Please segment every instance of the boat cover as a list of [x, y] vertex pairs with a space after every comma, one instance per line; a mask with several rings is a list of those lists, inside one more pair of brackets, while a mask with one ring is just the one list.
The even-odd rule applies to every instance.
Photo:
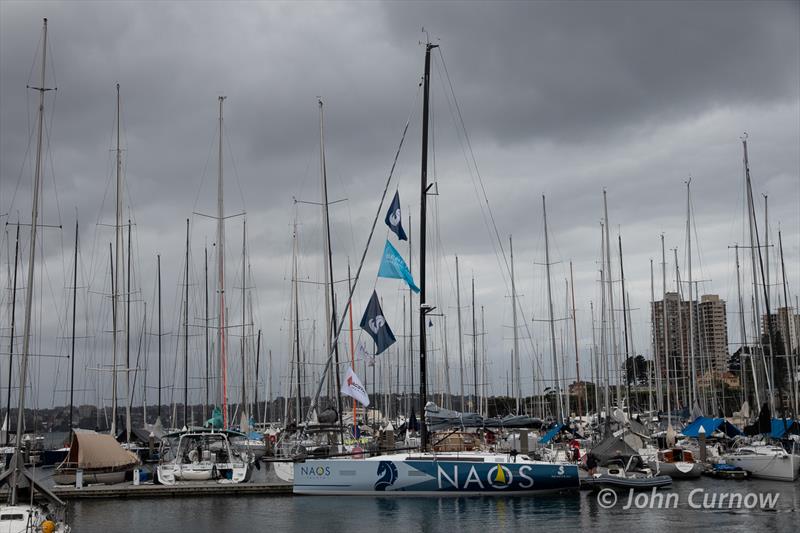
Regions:
[[140, 463], [137, 455], [122, 448], [112, 435], [102, 434], [91, 431], [78, 431], [73, 433], [69, 454], [59, 467], [77, 464], [78, 468], [87, 469], [122, 468]]
[[682, 434], [687, 437], [698, 438], [700, 427], [702, 427], [709, 438], [715, 431], [721, 431], [729, 437], [734, 437], [743, 434], [741, 430], [723, 418], [697, 417], [694, 421], [682, 430]]

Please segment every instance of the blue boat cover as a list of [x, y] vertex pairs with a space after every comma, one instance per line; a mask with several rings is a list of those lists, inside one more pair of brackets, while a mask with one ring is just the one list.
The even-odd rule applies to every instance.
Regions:
[[544, 445], [549, 443], [561, 430], [565, 428], [565, 424], [558, 424], [551, 429], [544, 435], [539, 439], [539, 443]]
[[726, 420], [722, 418], [698, 417], [692, 423], [685, 427], [681, 433], [685, 436], [695, 438], [699, 438], [699, 429], [702, 426], [707, 436], [711, 436], [712, 433], [718, 430], [724, 432], [727, 436], [732, 437], [742, 435], [742, 431]]
[[797, 420], [786, 419], [784, 424], [784, 419], [774, 418], [771, 421], [771, 431], [770, 435], [772, 438], [779, 439], [783, 438], [789, 434], [800, 434], [800, 424]]

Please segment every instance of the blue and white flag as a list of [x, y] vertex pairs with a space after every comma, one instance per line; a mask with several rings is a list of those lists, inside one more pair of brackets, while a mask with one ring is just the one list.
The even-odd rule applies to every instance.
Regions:
[[376, 350], [375, 355], [380, 354], [396, 341], [395, 337], [383, 315], [379, 300], [376, 292], [374, 291], [360, 323], [360, 327], [366, 331], [372, 338], [376, 345]]
[[405, 280], [409, 286], [415, 293], [419, 293], [420, 289], [414, 284], [413, 278], [405, 262], [393, 245], [387, 239], [378, 274], [378, 277], [401, 279]]
[[385, 218], [385, 222], [389, 227], [397, 236], [399, 240], [408, 240], [405, 232], [402, 226], [401, 205], [400, 207], [399, 191], [396, 191]]

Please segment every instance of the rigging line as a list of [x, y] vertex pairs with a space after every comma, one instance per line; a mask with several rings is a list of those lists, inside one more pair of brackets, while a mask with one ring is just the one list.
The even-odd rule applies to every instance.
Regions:
[[452, 83], [441, 48], [439, 46], [439, 55], [442, 61], [442, 65], [446, 76], [455, 107], [463, 132], [476, 174], [490, 218], [497, 242], [499, 248], [507, 271], [503, 273], [503, 281], [507, 284], [505, 273], [510, 273], [510, 267], [490, 204], [488, 198], [483, 181], [482, 177], [480, 173], [471, 143], [461, 111], [460, 106], [456, 97]]
[[331, 366], [335, 347], [338, 342], [347, 314], [352, 303], [352, 298], [355, 290], [379, 219], [382, 212], [387, 193], [391, 184], [398, 159], [404, 143], [410, 122], [415, 113], [420, 90], [420, 83], [412, 105], [411, 111], [403, 129], [402, 135], [379, 203], [355, 277], [349, 291], [347, 302], [342, 312], [342, 319], [338, 321], [336, 331], [322, 376], [320, 378], [315, 396], [307, 412], [305, 419], [306, 423], [301, 431], [301, 435], [305, 434], [306, 428], [317, 405], [323, 382]]
[[196, 192], [196, 194], [192, 206], [192, 212], [196, 212], [201, 192], [205, 183], [209, 163], [214, 145], [217, 138], [217, 133], [220, 129], [216, 126], [209, 142], [209, 146], [207, 150], [207, 158], [204, 164], [201, 176], [201, 180]]

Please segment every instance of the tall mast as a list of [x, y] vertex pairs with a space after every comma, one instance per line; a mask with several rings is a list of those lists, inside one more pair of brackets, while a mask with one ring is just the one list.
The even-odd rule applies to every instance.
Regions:
[[339, 421], [340, 435], [343, 440], [342, 404], [339, 361], [338, 343], [333, 337], [334, 332], [337, 331], [335, 294], [333, 276], [329, 210], [325, 153], [324, 144], [324, 117], [322, 100], [318, 99], [320, 123], [320, 163], [322, 194], [323, 234], [326, 293], [326, 353], [330, 354], [333, 347], [335, 368], [335, 394]]
[[17, 492], [18, 478], [22, 464], [21, 456], [19, 456], [24, 424], [25, 402], [25, 394], [27, 386], [27, 378], [28, 360], [30, 352], [31, 323], [33, 296], [34, 270], [36, 251], [41, 170], [44, 105], [45, 81], [45, 69], [47, 45], [47, 19], [43, 20], [43, 39], [41, 77], [40, 87], [35, 89], [39, 91], [39, 103], [36, 160], [32, 200], [31, 233], [29, 247], [29, 257], [26, 290], [25, 313], [23, 332], [23, 346], [19, 386], [20, 394], [18, 410], [16, 439], [15, 443], [16, 449], [12, 475], [11, 492], [9, 503], [12, 507], [17, 505]]
[[513, 371], [512, 384], [513, 392], [516, 403], [516, 414], [522, 414], [520, 405], [521, 401], [521, 386], [519, 356], [518, 323], [516, 297], [513, 246], [512, 238], [509, 234], [510, 255], [511, 263], [512, 314], [513, 342], [512, 373]]
[[428, 445], [428, 433], [424, 411], [427, 400], [426, 355], [426, 331], [425, 322], [427, 313], [431, 308], [426, 300], [426, 253], [427, 197], [428, 186], [427, 179], [428, 139], [429, 117], [430, 67], [430, 54], [432, 49], [439, 46], [426, 42], [423, 99], [422, 136], [421, 159], [421, 173], [420, 232], [420, 327], [419, 331], [420, 339], [419, 343], [420, 349], [420, 406], [421, 428], [421, 446], [424, 451]]
[[162, 384], [162, 312], [161, 289], [161, 261], [160, 254], [157, 254], [157, 277], [158, 293], [157, 297], [158, 301], [158, 389], [157, 394], [158, 398], [157, 413], [157, 421], [160, 421], [161, 417], [162, 397], [161, 398]]
[[[653, 264], [653, 260], [650, 258], [651, 312], [651, 334], [652, 350], [655, 369], [654, 369], [656, 385], [656, 406], [659, 412], [663, 411], [662, 391], [661, 368], [660, 359], [658, 355], [659, 351], [657, 344], [657, 339], [655, 317], [654, 275]], [[654, 410], [650, 405], [650, 411]]]
[[210, 355], [209, 350], [209, 294], [208, 271], [208, 248], [207, 245], [204, 249], [204, 335], [205, 361], [205, 402], [203, 408], [203, 419], [208, 420], [207, 411], [210, 400], [209, 393], [210, 395], [210, 363], [209, 359]]
[[690, 188], [691, 178], [686, 182], [687, 190], [687, 225], [686, 229], [687, 241], [687, 255], [688, 279], [689, 293], [688, 297], [689, 305], [689, 329], [690, 379], [691, 383], [689, 408], [693, 410], [698, 398], [695, 356], [694, 329], [695, 312], [696, 308], [693, 295], [692, 276], [692, 258], [691, 235], [691, 193]]
[[460, 280], [458, 256], [456, 255], [455, 259], [456, 267], [456, 286], [457, 308], [458, 344], [459, 360], [460, 392], [460, 405], [459, 410], [463, 412], [465, 404], [464, 366], [463, 359], [463, 339], [461, 315], [460, 284]]
[[[355, 354], [354, 337], [353, 324], [352, 305], [348, 305], [349, 325], [349, 338], [351, 361], [351, 367], [355, 372]], [[354, 438], [358, 438], [356, 427], [357, 427], [357, 406], [356, 399], [353, 397], [353, 434]], [[348, 262], [348, 292], [352, 294], [352, 280], [349, 259]]]
[[592, 370], [592, 380], [594, 384], [595, 410], [598, 414], [598, 422], [599, 420], [600, 405], [599, 402], [599, 391], [598, 382], [600, 377], [599, 372], [599, 366], [596, 361], [597, 355], [596, 330], [594, 314], [593, 301], [590, 299], [590, 312], [592, 332], [592, 336], [591, 359], [590, 359]]
[[293, 284], [294, 322], [294, 339], [292, 343], [294, 353], [296, 369], [296, 384], [297, 388], [296, 409], [296, 420], [299, 425], [301, 415], [302, 401], [302, 387], [301, 376], [300, 353], [299, 314], [298, 274], [298, 262], [297, 225], [296, 218], [293, 227], [293, 269], [292, 280]]
[[127, 259], [126, 280], [127, 284], [126, 293], [126, 321], [125, 330], [126, 352], [125, 379], [126, 383], [126, 442], [130, 443], [131, 423], [131, 406], [132, 400], [131, 396], [130, 371], [130, 312], [131, 280], [131, 222], [129, 218], [128, 222]]
[[247, 282], [246, 275], [246, 220], [243, 220], [242, 260], [242, 325], [241, 348], [241, 370], [242, 374], [241, 389], [241, 417], [240, 429], [245, 432], [245, 424], [249, 426], [247, 412], [246, 379], [246, 342], [247, 332], [246, 327], [247, 323], [246, 316], [246, 286]]
[[[578, 394], [577, 401], [577, 411], [578, 417], [582, 417], [581, 404], [581, 396], [582, 390], [585, 395], [585, 388], [582, 389], [580, 377], [580, 370], [578, 344], [576, 318], [576, 312], [574, 288], [574, 283], [573, 264], [570, 260], [570, 283], [571, 291], [572, 313], [573, 331], [575, 352], [576, 374], [576, 378]], [[588, 413], [588, 406], [587, 408], [587, 415]]]
[[226, 98], [225, 96], [218, 96], [219, 108], [218, 180], [217, 187], [217, 266], [219, 301], [219, 325], [217, 331], [217, 342], [219, 353], [219, 363], [221, 382], [218, 398], [222, 407], [223, 423], [224, 428], [228, 428], [227, 383], [227, 361], [225, 332], [226, 320], [224, 267], [225, 247], [224, 200], [223, 175], [223, 103]]
[[[630, 382], [627, 375], [627, 363], [630, 356], [629, 352], [627, 318], [627, 305], [625, 287], [622, 247], [621, 235], [618, 235], [618, 240], [620, 265], [622, 304], [623, 333], [624, 337], [625, 353], [624, 353], [626, 365], [625, 377], [627, 401], [629, 414], [632, 412], [631, 405]], [[636, 375], [635, 358], [635, 353], [633, 354], [634, 360], [630, 361], [633, 372], [634, 380]]]
[[189, 341], [188, 329], [189, 315], [188, 317], [189, 307], [188, 303], [189, 297], [189, 220], [187, 217], [186, 222], [186, 240], [185, 263], [185, 283], [184, 306], [184, 335], [185, 339], [184, 346], [184, 407], [183, 411], [184, 421], [184, 426], [189, 428], [188, 415], [188, 366], [189, 362], [188, 357], [188, 339]]
[[487, 374], [486, 351], [486, 345], [485, 338], [486, 334], [485, 323], [485, 312], [483, 304], [481, 307], [481, 355], [482, 369], [481, 373], [482, 377], [481, 382], [481, 403], [479, 413], [483, 416], [488, 416], [488, 402], [486, 394]]
[[603, 197], [605, 228], [606, 244], [606, 267], [607, 277], [609, 314], [611, 338], [611, 348], [613, 351], [613, 359], [616, 376], [616, 397], [617, 403], [621, 406], [620, 402], [622, 393], [620, 376], [619, 353], [617, 342], [615, 320], [613, 292], [613, 279], [611, 265], [610, 240], [609, 236], [610, 226], [607, 207], [607, 194], [604, 189]]
[[[78, 238], [79, 224], [76, 216], [75, 235], [74, 266], [73, 275], [73, 281], [72, 324], [71, 347], [70, 389], [69, 412], [69, 431], [72, 431], [73, 425], [74, 389], [75, 344], [76, 322], [77, 277], [78, 243]], [[16, 275], [16, 267], [15, 272]]]
[[10, 433], [7, 428], [11, 425], [10, 408], [10, 401], [12, 385], [14, 344], [16, 320], [15, 322], [17, 282], [19, 250], [19, 240], [20, 224], [17, 222], [14, 261], [14, 268], [12, 292], [11, 319], [9, 354], [8, 379], [6, 406], [6, 418], [8, 422], [5, 438], [5, 445], [8, 446], [10, 441]]
[[542, 195], [545, 244], [545, 263], [547, 279], [547, 290], [549, 317], [551, 347], [553, 363], [554, 381], [557, 400], [557, 417], [558, 423], [562, 423], [565, 415], [562, 395], [561, 390], [561, 382], [559, 377], [558, 360], [555, 337], [554, 319], [552, 297], [551, 279], [549, 249], [549, 238], [548, 233], [545, 195]]
[[669, 379], [670, 377], [670, 363], [671, 355], [669, 352], [669, 324], [667, 316], [667, 300], [666, 296], [667, 292], [666, 283], [666, 263], [664, 235], [662, 232], [661, 237], [662, 261], [662, 314], [664, 337], [664, 348], [666, 380], [666, 398], [668, 417], [668, 423], [671, 427], [671, 397], [670, 390], [671, 388]]
[[112, 340], [113, 345], [112, 356], [113, 360], [112, 369], [112, 411], [111, 434], [116, 436], [117, 381], [118, 370], [117, 365], [117, 317], [119, 316], [118, 307], [122, 250], [122, 179], [121, 169], [122, 165], [122, 160], [120, 144], [120, 84], [116, 83], [116, 189], [115, 250], [114, 255], [115, 263], [112, 285], [112, 297], [113, 317]]
[[[677, 252], [677, 248], [673, 249], [675, 263], [676, 289], [678, 296], [678, 327], [679, 349], [680, 359], [683, 367], [680, 377], [677, 368], [674, 374], [675, 386], [675, 393], [676, 403], [679, 407], [681, 403], [679, 398], [686, 398], [686, 388], [685, 386], [686, 370], [684, 365], [685, 361], [685, 354], [683, 344], [684, 332], [683, 328], [682, 307], [683, 302], [681, 288], [681, 283]], [[685, 383], [682, 389], [679, 384], [679, 377]]]
[[[760, 311], [760, 304], [758, 288], [758, 272], [756, 264], [756, 259], [758, 252], [756, 248], [757, 237], [755, 230], [754, 208], [750, 178], [747, 145], [747, 136], [742, 137], [743, 151], [743, 160], [745, 175], [745, 190], [748, 221], [749, 238], [753, 289], [753, 313], [756, 324], [756, 329], [755, 333], [758, 347], [760, 347], [761, 357], [765, 370], [769, 401], [771, 411], [774, 412], [774, 403], [771, 385], [771, 380], [768, 372], [766, 372], [766, 359], [764, 354], [762, 338], [759, 331], [758, 326]], [[750, 356], [752, 362], [754, 354]]]
[[260, 357], [261, 343], [261, 330], [259, 329], [257, 334], [256, 351], [256, 369], [254, 392], [254, 412], [255, 420], [257, 423], [259, 418], [258, 399], [258, 385]]
[[473, 349], [473, 369], [474, 391], [474, 400], [477, 405], [479, 395], [478, 394], [479, 387], [478, 380], [478, 363], [477, 340], [477, 329], [475, 301], [475, 289], [474, 276], [473, 276], [471, 285], [472, 293], [472, 321], [473, 329], [472, 327]]

